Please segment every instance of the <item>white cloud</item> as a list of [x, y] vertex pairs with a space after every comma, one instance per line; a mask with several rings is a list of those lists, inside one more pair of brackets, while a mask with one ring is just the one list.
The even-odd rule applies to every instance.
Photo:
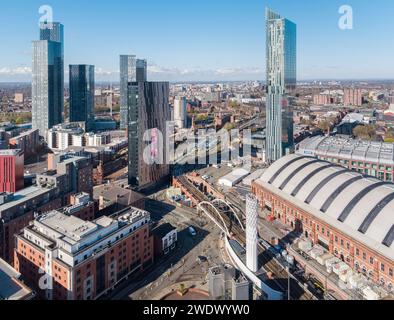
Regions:
[[32, 70], [31, 69], [30, 67], [17, 67], [13, 68], [9, 67], [0, 67], [0, 75], [10, 76], [11, 75], [31, 75]]
[[[256, 80], [264, 78], [264, 71], [260, 68], [253, 68], [249, 67], [245, 68], [238, 67], [234, 68], [230, 67], [226, 68], [213, 69], [197, 67], [198, 68], [187, 68], [183, 69], [179, 68], [160, 66], [154, 63], [148, 64], [148, 76], [151, 81], [192, 81], [225, 80]], [[0, 67], [0, 81], [11, 81], [13, 80], [18, 81], [22, 80], [29, 81], [31, 78], [32, 67], [21, 66], [17, 67]], [[112, 70], [97, 66], [95, 69], [96, 79], [99, 81], [119, 81], [119, 70]], [[67, 82], [68, 73], [68, 69], [65, 65], [65, 77]]]

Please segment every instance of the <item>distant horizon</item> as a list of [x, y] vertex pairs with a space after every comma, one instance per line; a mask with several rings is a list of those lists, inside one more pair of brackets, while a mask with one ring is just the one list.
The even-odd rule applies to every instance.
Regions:
[[[297, 83], [304, 82], [331, 82], [329, 81], [336, 82], [377, 82], [394, 81], [394, 77], [392, 78], [365, 78], [343, 79], [325, 78], [327, 79], [322, 78], [318, 79], [319, 78], [307, 79], [297, 79]], [[254, 82], [258, 82], [265, 83], [265, 80], [248, 79], [242, 80], [181, 80], [177, 81], [177, 80], [173, 81], [159, 80], [149, 80], [147, 81], [156, 82], [169, 82], [170, 84], [195, 83], [207, 84], [212, 83], [239, 83]], [[31, 81], [1, 81], [0, 79], [0, 84], [31, 84]], [[108, 84], [119, 84], [121, 81], [100, 80], [94, 82], [97, 84], [105, 83]], [[65, 85], [69, 83], [69, 81], [65, 81]]]

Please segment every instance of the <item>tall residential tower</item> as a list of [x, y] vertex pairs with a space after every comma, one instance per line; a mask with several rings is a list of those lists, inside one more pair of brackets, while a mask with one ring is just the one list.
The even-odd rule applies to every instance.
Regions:
[[94, 93], [95, 89], [94, 78], [94, 66], [90, 65], [70, 65], [69, 75], [70, 97], [70, 122], [85, 122], [87, 131], [92, 130], [94, 123]]
[[32, 123], [33, 129], [38, 129], [41, 136], [45, 136], [48, 129], [57, 124], [62, 123], [62, 117], [64, 106], [64, 46], [63, 25], [59, 23], [56, 22], [52, 23], [42, 23], [40, 27], [40, 41], [33, 41], [33, 55], [32, 78]]
[[267, 103], [266, 148], [267, 162], [274, 162], [286, 154], [293, 152], [294, 148], [293, 125], [293, 109], [289, 100], [289, 96], [293, 95], [296, 87], [296, 25], [292, 22], [266, 8], [266, 49]]
[[128, 165], [129, 184], [134, 188], [141, 190], [147, 189], [166, 178], [169, 174], [169, 167], [166, 157], [166, 127], [167, 121], [170, 121], [169, 94], [169, 82], [130, 82], [128, 85], [128, 125], [129, 147], [129, 167]]
[[120, 129], [127, 129], [128, 108], [127, 103], [127, 88], [129, 82], [142, 82], [147, 81], [147, 61], [145, 60], [137, 59], [135, 55], [121, 55], [120, 58]]

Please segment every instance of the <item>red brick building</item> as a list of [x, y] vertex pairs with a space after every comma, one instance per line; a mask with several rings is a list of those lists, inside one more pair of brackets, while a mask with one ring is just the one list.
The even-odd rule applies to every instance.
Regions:
[[0, 194], [0, 257], [12, 265], [13, 262], [15, 241], [14, 235], [18, 233], [34, 219], [34, 213], [38, 214], [63, 207], [62, 198], [58, 196], [58, 188], [44, 188], [33, 186], [21, 190], [13, 194]]
[[252, 190], [259, 200], [262, 207], [277, 219], [291, 227], [301, 235], [324, 247], [328, 251], [348, 264], [354, 270], [363, 274], [370, 279], [388, 289], [393, 290], [394, 276], [394, 185], [345, 169], [337, 165], [306, 156], [289, 155], [275, 162], [264, 174], [261, 178], [253, 183]]
[[25, 228], [16, 238], [17, 246], [15, 250], [15, 267], [24, 277], [29, 285], [37, 291], [38, 295], [42, 298], [57, 300], [92, 300], [98, 298], [112, 288], [126, 277], [145, 269], [153, 263], [153, 238], [150, 233], [150, 213], [132, 207], [110, 217], [102, 217], [91, 222], [84, 221], [73, 216], [69, 216], [63, 213], [54, 211], [34, 220], [33, 224]]
[[6, 192], [13, 193], [23, 188], [24, 186], [24, 156], [23, 151], [19, 150], [0, 150], [0, 192]]

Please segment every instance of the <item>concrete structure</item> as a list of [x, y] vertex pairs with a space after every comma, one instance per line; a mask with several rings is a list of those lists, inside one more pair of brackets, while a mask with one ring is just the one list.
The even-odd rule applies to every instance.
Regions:
[[239, 300], [243, 301], [250, 300], [250, 290], [251, 286], [248, 280], [242, 273], [238, 272], [235, 268], [230, 265], [221, 265], [209, 269], [208, 275], [208, 279], [209, 291], [210, 297], [216, 300]]
[[40, 26], [40, 41], [33, 41], [33, 57], [32, 80], [32, 123], [33, 129], [38, 129], [41, 136], [46, 136], [46, 131], [56, 124], [62, 123], [62, 115], [64, 107], [64, 48], [63, 25], [56, 22], [46, 24], [42, 23]]
[[182, 129], [186, 127], [187, 117], [186, 102], [186, 98], [184, 97], [178, 97], [174, 99], [174, 117], [175, 125], [180, 129]]
[[11, 301], [20, 300], [29, 300], [34, 299], [35, 293], [21, 281], [21, 274], [19, 273], [8, 264], [4, 260], [0, 259], [0, 301], [5, 300], [13, 300]]
[[169, 176], [169, 161], [166, 154], [166, 124], [170, 119], [169, 96], [169, 82], [130, 82], [128, 86], [128, 113], [129, 119], [128, 124], [129, 146], [129, 183], [133, 188], [142, 189], [148, 188], [158, 183]]
[[128, 117], [128, 83], [133, 82], [143, 82], [147, 81], [147, 64], [146, 60], [141, 60], [137, 59], [135, 55], [121, 55], [120, 58], [120, 129], [127, 129]]
[[293, 125], [293, 109], [287, 95], [294, 93], [296, 85], [296, 25], [292, 22], [271, 11], [267, 7], [266, 14], [266, 40], [267, 94], [266, 143], [267, 161], [273, 162], [279, 159], [284, 154], [292, 152], [294, 148]]
[[23, 151], [19, 150], [0, 150], [0, 193], [6, 192], [10, 193], [14, 193], [24, 188], [24, 156]]
[[94, 129], [94, 106], [95, 108], [94, 99], [95, 77], [94, 65], [69, 65], [69, 77], [70, 99], [70, 104], [69, 108], [70, 112], [70, 122], [85, 122], [85, 126], [87, 131]]
[[[45, 298], [51, 300], [92, 300], [100, 297], [126, 277], [145, 269], [153, 263], [153, 240], [149, 231], [150, 216], [148, 212], [130, 208], [109, 217], [104, 216], [92, 222], [88, 222], [56, 211], [48, 213], [35, 220], [16, 237], [15, 262], [15, 267], [25, 278], [27, 283], [35, 288], [40, 298]], [[46, 285], [43, 289], [36, 286], [39, 282]]]
[[258, 263], [258, 227], [257, 223], [258, 215], [258, 207], [259, 207], [257, 199], [254, 195], [249, 194], [246, 198], [246, 264], [249, 269], [254, 272], [257, 272], [259, 268]]
[[289, 155], [279, 160], [270, 167], [261, 178], [254, 183], [252, 188], [262, 207], [272, 215], [298, 232], [323, 247], [332, 254], [348, 264], [356, 272], [361, 272], [372, 280], [392, 291], [394, 283], [394, 205], [394, 185], [368, 177], [311, 157], [296, 155]]
[[394, 143], [389, 143], [375, 142], [359, 140], [343, 136], [332, 136], [328, 137], [322, 136], [315, 136], [317, 137], [308, 138], [301, 142], [298, 146], [296, 153], [300, 155], [313, 156], [321, 160], [330, 162], [332, 163], [366, 175], [373, 176], [387, 182], [394, 182]]

